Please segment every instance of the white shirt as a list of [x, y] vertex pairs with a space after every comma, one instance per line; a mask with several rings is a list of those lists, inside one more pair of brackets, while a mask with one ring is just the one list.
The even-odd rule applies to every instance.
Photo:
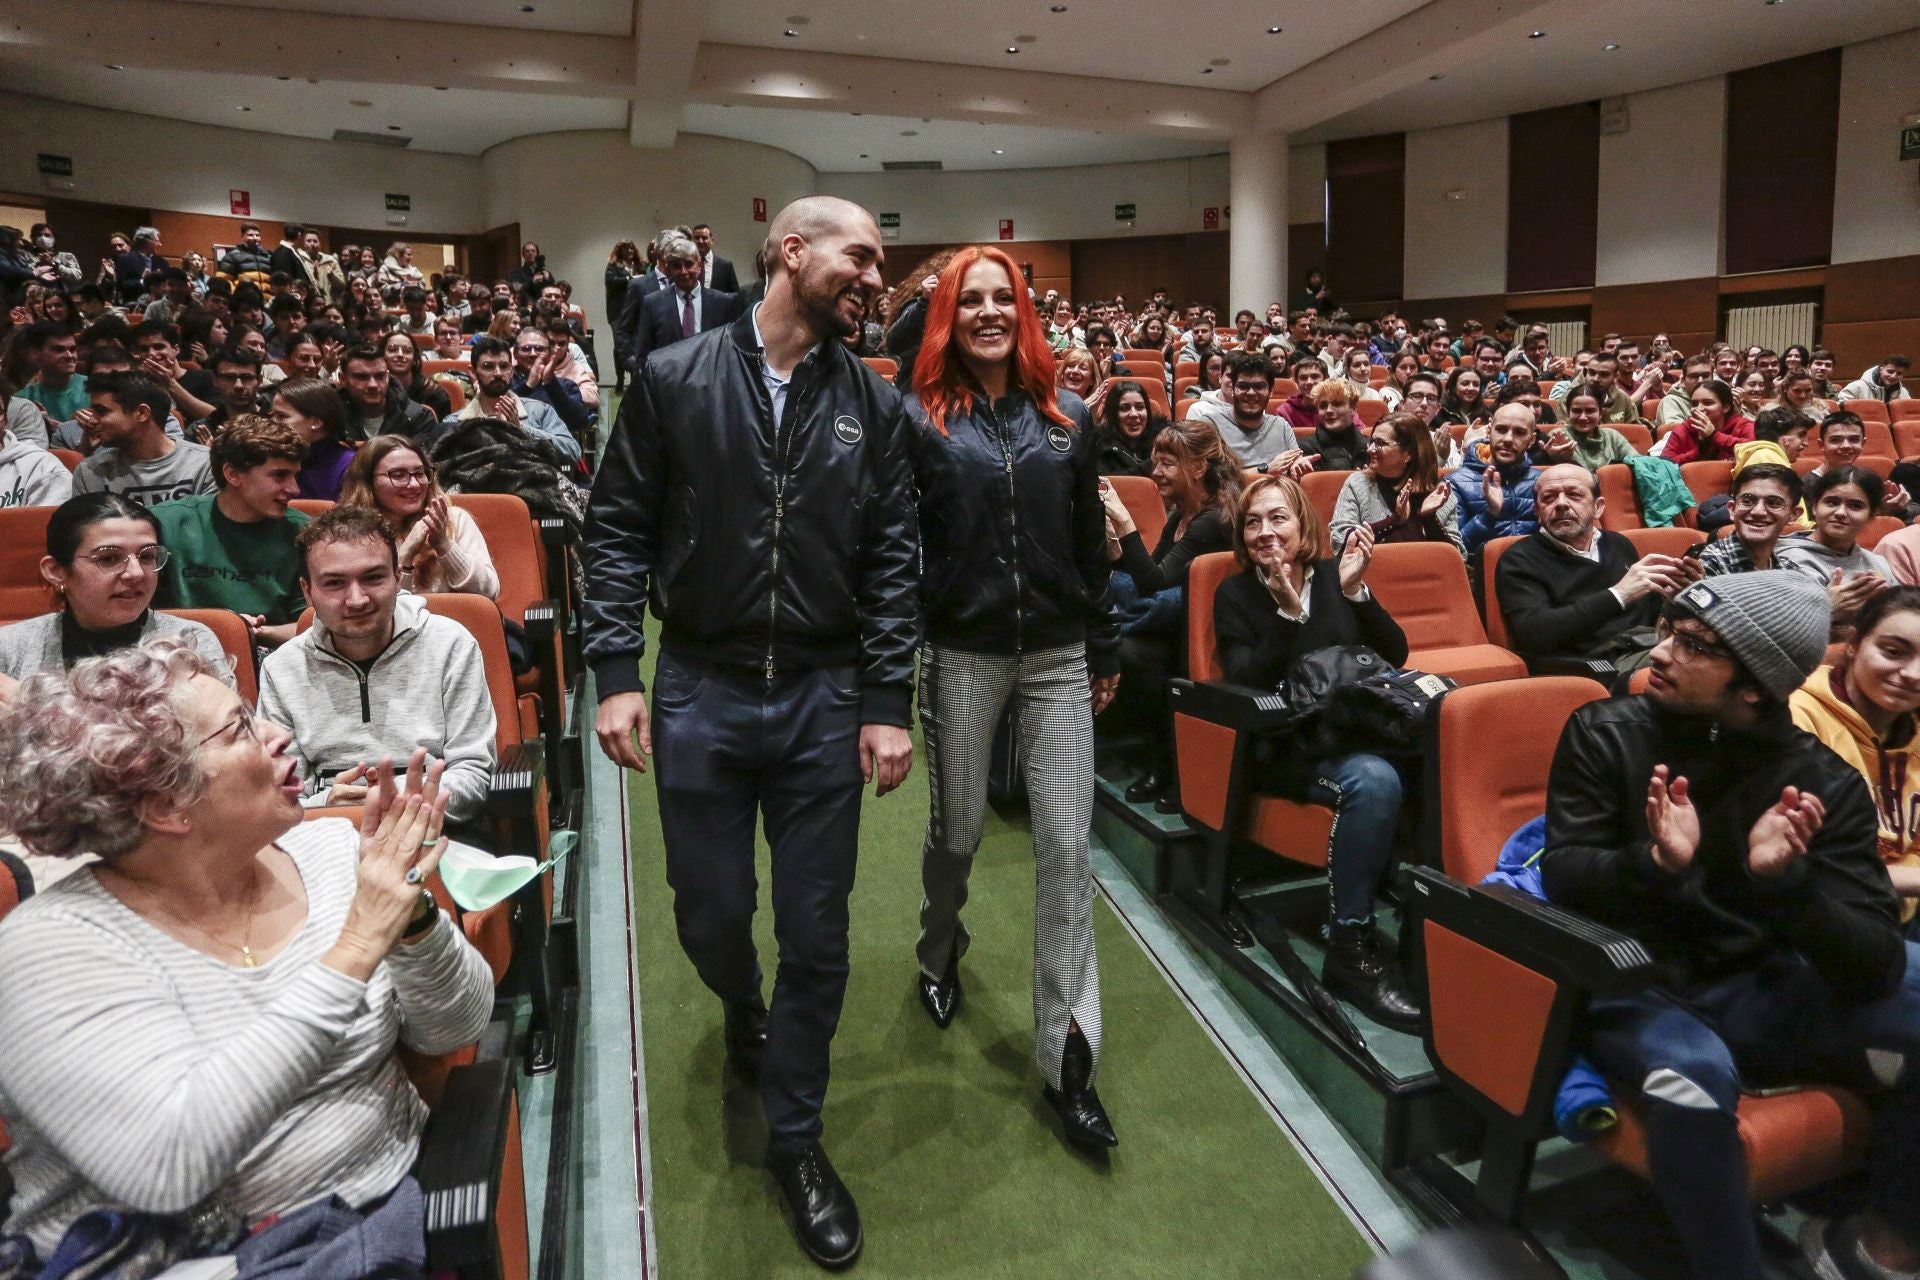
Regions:
[[708, 253], [702, 257], [701, 286], [711, 286], [714, 267], [714, 259], [712, 254]]
[[[790, 377], [783, 377], [774, 370], [770, 362], [763, 357], [760, 363], [763, 379], [771, 400], [775, 423], [779, 422], [783, 417]], [[765, 344], [757, 318], [757, 314], [761, 304], [756, 303], [750, 313], [755, 344], [764, 352]]]

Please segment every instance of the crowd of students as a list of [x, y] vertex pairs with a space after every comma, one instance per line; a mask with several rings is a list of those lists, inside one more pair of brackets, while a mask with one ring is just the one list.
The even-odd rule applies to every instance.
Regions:
[[[606, 275], [616, 394], [633, 378], [602, 474], [591, 476], [605, 393], [570, 290], [531, 242], [503, 281], [422, 274], [405, 244], [328, 250], [310, 227], [170, 265], [151, 227], [118, 239], [91, 280], [45, 226], [1, 237], [1, 506], [46, 506], [47, 611], [0, 628], [0, 815], [50, 887], [0, 928], [0, 954], [45, 968], [32, 993], [0, 989], [0, 1045], [67, 1045], [60, 1053], [0, 1052], [0, 1105], [18, 1154], [8, 1232], [46, 1255], [84, 1211], [116, 1204], [174, 1213], [232, 1174], [248, 1217], [331, 1190], [376, 1214], [395, 1196], [421, 1116], [394, 1076], [394, 1043], [432, 1049], [474, 1031], [476, 956], [414, 891], [447, 837], [474, 838], [497, 728], [474, 638], [421, 602], [423, 594], [500, 591], [485, 539], [442, 481], [491, 474], [579, 519], [593, 477], [584, 617], [606, 751], [634, 768], [655, 745], [683, 944], [721, 1001], [729, 1063], [761, 1082], [782, 1188], [809, 1256], [837, 1266], [860, 1252], [859, 1215], [819, 1144], [829, 1045], [845, 979], [846, 903], [863, 765], [885, 791], [905, 775], [915, 664], [933, 787], [915, 987], [941, 1028], [961, 1011], [967, 882], [1000, 713], [1019, 709], [1041, 876], [1036, 921], [1035, 1062], [1066, 1136], [1096, 1148], [1119, 1141], [1093, 1084], [1103, 1060], [1088, 851], [1096, 731], [1135, 754], [1126, 799], [1178, 811], [1168, 683], [1184, 672], [1188, 573], [1201, 555], [1232, 551], [1240, 567], [1213, 601], [1221, 665], [1232, 682], [1273, 689], [1306, 653], [1358, 643], [1405, 664], [1407, 637], [1366, 582], [1379, 545], [1445, 543], [1470, 566], [1532, 670], [1650, 671], [1649, 693], [1575, 722], [1549, 798], [1547, 886], [1583, 910], [1623, 883], [1659, 910], [1616, 924], [1678, 950], [1695, 915], [1725, 930], [1725, 945], [1675, 990], [1748, 1008], [1785, 972], [1794, 1006], [1851, 1000], [1911, 1038], [1903, 943], [1920, 889], [1908, 770], [1920, 697], [1920, 535], [1910, 526], [1863, 546], [1873, 516], [1912, 511], [1896, 460], [1863, 457], [1867, 426], [1848, 400], [1905, 400], [1903, 355], [1844, 380], [1823, 348], [1675, 351], [1661, 334], [1557, 354], [1545, 327], [1346, 316], [1315, 273], [1296, 297], [1223, 325], [1206, 305], [1034, 297], [997, 250], [945, 253], [892, 293], [879, 289], [877, 228], [857, 207], [817, 199], [781, 213], [745, 287], [701, 225], [615, 246]], [[1331, 808], [1325, 983], [1384, 1024], [1417, 1031], [1425, 1014], [1378, 922], [1409, 782], [1404, 762], [1363, 747], [1279, 755], [1265, 786]], [[1699, 1097], [1653, 1111], [1655, 1181], [1689, 1244], [1733, 1230], [1734, 1249], [1693, 1251], [1700, 1275], [1743, 1274], [1724, 1082], [1700, 1069]], [[800, 863], [810, 895], [783, 906], [781, 983], [769, 1008], [748, 934], [731, 803], [779, 810], [775, 879]], [[148, 1008], [254, 1010], [258, 1023], [199, 1062], [185, 1033], [134, 1061], [116, 987], [201, 956], [222, 967]], [[1602, 525], [1601, 468], [1626, 465], [1647, 516], [1692, 509], [1678, 466], [1725, 460], [1730, 491], [1686, 519], [1725, 534], [1691, 555], [1645, 554]], [[1910, 1211], [1879, 1196], [1864, 1215], [1816, 1229], [1808, 1251], [1891, 1274], [1920, 1261]], [[1643, 1006], [1613, 1010], [1595, 1050], [1622, 1070], [1687, 1072]], [[236, 612], [261, 655], [258, 709], [241, 703], [213, 632], [165, 608]], [[1722, 807], [1723, 731], [1786, 762]], [[666, 624], [654, 720], [636, 671], [649, 596]], [[1166, 520], [1150, 546], [1114, 477], [1150, 478]], [[366, 805], [366, 830], [292, 828], [304, 807]], [[1819, 924], [1729, 876], [1741, 866], [1803, 894]], [[1877, 1082], [1893, 1100], [1875, 1143], [1904, 1140], [1905, 1070]], [[270, 1060], [210, 1129], [204, 1111], [259, 1053]], [[322, 1083], [315, 1048], [333, 1045], [359, 1065]], [[394, 1090], [375, 1133], [357, 1112], [369, 1090]], [[1327, 519], [1302, 481], [1342, 475]], [[858, 355], [893, 358], [898, 392], [858, 365]], [[758, 729], [772, 698], [789, 733], [774, 742]], [[234, 1174], [262, 1143], [290, 1153]], [[1855, 1082], [1809, 1058], [1801, 1076]], [[734, 440], [755, 465], [718, 465]]]

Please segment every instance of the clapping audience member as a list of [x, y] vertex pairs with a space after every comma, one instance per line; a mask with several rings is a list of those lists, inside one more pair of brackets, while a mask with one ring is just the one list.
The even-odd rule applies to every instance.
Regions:
[[298, 473], [307, 449], [293, 429], [251, 414], [232, 420], [210, 448], [217, 490], [211, 493], [160, 503], [151, 508], [161, 530], [161, 541], [172, 553], [164, 566], [159, 598], [165, 608], [227, 608], [246, 617], [257, 644], [272, 648], [292, 637], [303, 603], [298, 586], [300, 559], [293, 540], [308, 518], [288, 506], [298, 494]]
[[1677, 420], [1661, 443], [1660, 455], [1677, 464], [1693, 461], [1730, 460], [1736, 445], [1754, 438], [1752, 420], [1736, 412], [1734, 394], [1726, 382], [1713, 378], [1701, 382], [1691, 393], [1692, 410], [1687, 417]]
[[34, 443], [18, 439], [9, 424], [0, 434], [0, 508], [55, 505], [66, 500], [72, 492], [72, 479], [64, 463], [48, 451], [44, 442]]
[[427, 1113], [394, 1050], [443, 1053], [478, 1039], [495, 999], [490, 968], [418, 884], [439, 861], [443, 806], [439, 769], [414, 752], [403, 796], [382, 761], [360, 830], [341, 820], [302, 823], [287, 731], [254, 715], [190, 648], [163, 641], [33, 677], [0, 717], [0, 822], [37, 855], [100, 858], [14, 909], [0, 929], [0, 964], [35, 977], [0, 990], [0, 1078], [15, 1194], [8, 1226], [50, 1258], [81, 1214], [102, 1205], [167, 1216], [213, 1201], [203, 1248], [229, 1252], [250, 1225], [326, 1204], [328, 1231], [364, 1231], [355, 1259], [383, 1275], [418, 1274], [425, 1261], [423, 1197], [409, 1175]]
[[1475, 557], [1489, 538], [1529, 534], [1536, 529], [1534, 486], [1539, 473], [1528, 455], [1535, 436], [1534, 415], [1524, 404], [1512, 403], [1495, 410], [1485, 441], [1467, 451], [1461, 465], [1446, 477], [1460, 506], [1462, 539], [1470, 557]]
[[582, 445], [551, 406], [542, 399], [524, 398], [513, 391], [514, 347], [502, 339], [487, 337], [474, 340], [469, 356], [477, 393], [464, 408], [442, 425], [441, 435], [454, 424], [478, 417], [502, 421], [550, 444], [564, 461], [577, 462], [582, 456]]
[[230, 666], [217, 638], [206, 626], [157, 611], [150, 607], [169, 554], [161, 543], [158, 522], [147, 508], [120, 494], [98, 491], [62, 502], [47, 520], [45, 551], [38, 568], [56, 606], [50, 612], [0, 627], [0, 675], [19, 681], [43, 670], [56, 670], [156, 637], [174, 637], [191, 646], [223, 681], [233, 684]]
[[1409, 413], [1389, 413], [1371, 428], [1368, 446], [1368, 464], [1347, 477], [1336, 500], [1330, 532], [1334, 545], [1344, 545], [1353, 528], [1365, 526], [1376, 543], [1446, 541], [1465, 554], [1465, 549], [1458, 527], [1458, 504], [1451, 488], [1441, 480], [1431, 435], [1419, 420]]
[[498, 597], [499, 580], [486, 543], [476, 522], [465, 510], [451, 504], [438, 482], [436, 467], [418, 443], [402, 436], [380, 436], [357, 449], [340, 493], [341, 503], [374, 509], [388, 522], [398, 540], [398, 571], [402, 587], [420, 594], [453, 591]]
[[386, 520], [372, 507], [342, 504], [306, 524], [295, 541], [303, 562], [300, 587], [314, 614], [314, 624], [267, 657], [260, 670], [260, 714], [294, 734], [289, 748], [310, 805], [361, 804], [367, 799], [377, 761], [418, 747], [445, 765], [441, 781], [450, 829], [465, 827], [482, 816], [494, 762], [496, 720], [478, 642], [459, 622], [429, 613], [421, 597], [404, 591], [399, 550]]
[[1809, 531], [1788, 535], [1777, 544], [1775, 556], [1781, 566], [1811, 576], [1829, 588], [1835, 639], [1844, 639], [1861, 605], [1896, 580], [1886, 559], [1860, 545], [1859, 537], [1884, 503], [1884, 483], [1876, 473], [1855, 465], [1827, 470], [1806, 484], [1806, 504], [1813, 522]]
[[[1295, 480], [1265, 475], [1253, 481], [1238, 500], [1233, 549], [1243, 571], [1222, 583], [1215, 596], [1214, 615], [1220, 665], [1228, 682], [1263, 690], [1276, 689], [1301, 655], [1332, 646], [1367, 645], [1395, 667], [1405, 663], [1410, 649], [1400, 627], [1364, 582], [1374, 547], [1371, 531], [1359, 526], [1337, 547], [1329, 546], [1327, 531]], [[1329, 870], [1329, 943], [1322, 976], [1328, 988], [1385, 1025], [1418, 1032], [1424, 1014], [1394, 959], [1392, 946], [1375, 928], [1376, 898], [1389, 872], [1404, 785], [1397, 766], [1381, 756], [1359, 749], [1344, 754], [1314, 755], [1304, 751], [1279, 751], [1261, 784], [1293, 799], [1328, 805], [1336, 812], [1326, 863]]]
[[564, 348], [556, 347], [554, 340], [539, 327], [529, 326], [519, 331], [514, 344], [514, 372], [511, 384], [512, 393], [523, 403], [538, 402], [546, 404], [577, 439], [584, 439], [590, 431], [595, 417], [593, 409], [585, 403], [575, 382], [559, 374], [558, 370], [568, 357]]
[[1569, 390], [1563, 405], [1567, 420], [1566, 427], [1573, 444], [1572, 460], [1596, 473], [1601, 466], [1624, 462], [1640, 453], [1622, 433], [1605, 424], [1604, 413], [1605, 399], [1600, 390], [1587, 384], [1580, 384]]

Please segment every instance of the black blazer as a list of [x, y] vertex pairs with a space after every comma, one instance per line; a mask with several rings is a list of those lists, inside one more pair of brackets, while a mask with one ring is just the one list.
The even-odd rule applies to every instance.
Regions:
[[741, 290], [734, 265], [729, 260], [715, 254], [711, 256], [712, 268], [711, 280], [706, 286], [715, 292], [737, 293]]
[[[655, 290], [645, 296], [636, 310], [633, 328], [629, 330], [629, 369], [636, 372], [642, 368], [650, 352], [682, 340], [678, 290], [670, 287]], [[699, 333], [723, 327], [741, 314], [740, 299], [737, 293], [705, 290], [700, 307]], [[631, 303], [634, 290], [630, 286], [628, 298]]]

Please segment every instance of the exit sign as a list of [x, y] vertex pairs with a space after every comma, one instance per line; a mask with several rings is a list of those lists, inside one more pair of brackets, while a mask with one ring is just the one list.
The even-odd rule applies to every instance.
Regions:
[[1114, 216], [1117, 221], [1133, 221], [1136, 217], [1136, 205], [1132, 203], [1114, 205]]
[[1920, 126], [1906, 127], [1901, 130], [1899, 160], [1920, 159]]

